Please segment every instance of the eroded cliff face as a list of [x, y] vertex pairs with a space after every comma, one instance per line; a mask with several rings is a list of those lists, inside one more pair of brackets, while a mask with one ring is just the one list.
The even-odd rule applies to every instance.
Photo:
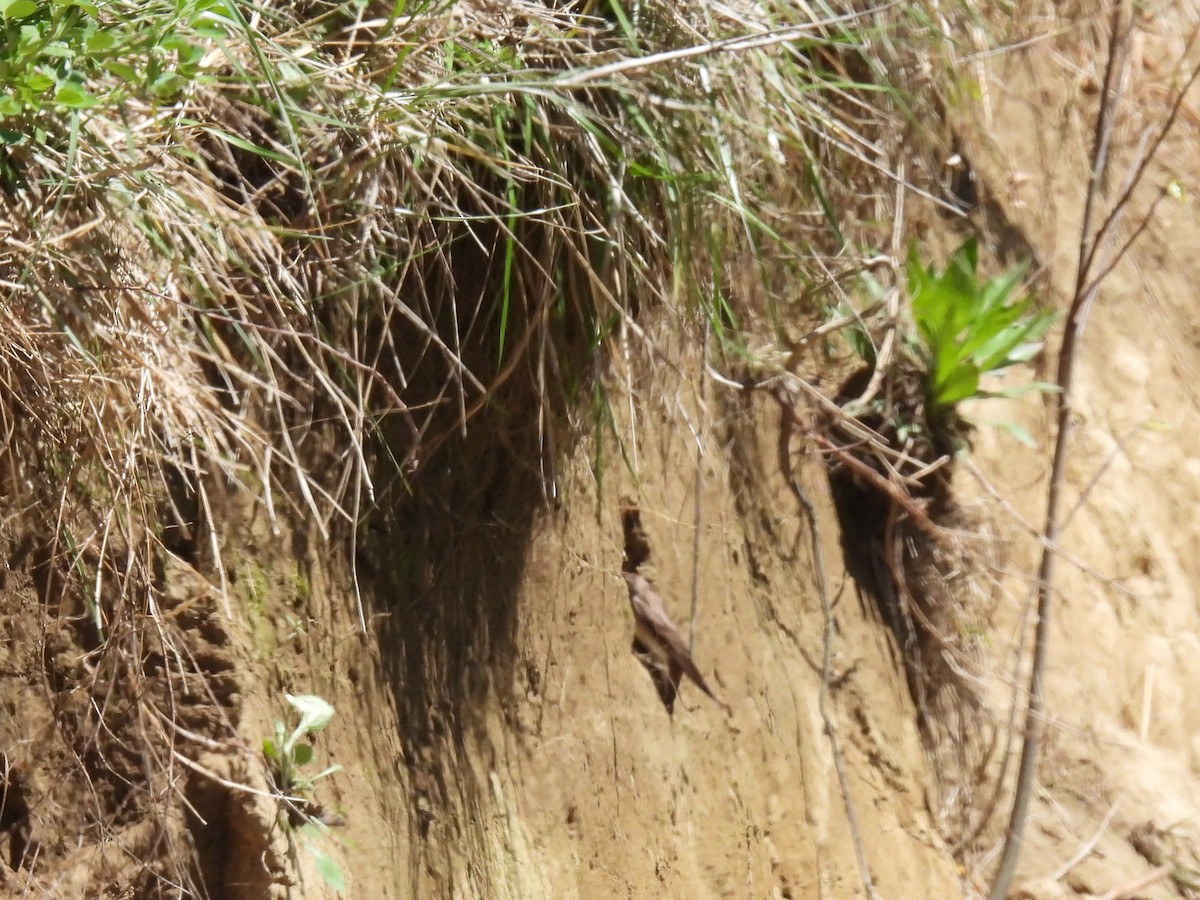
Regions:
[[[778, 410], [767, 400], [708, 382], [686, 360], [678, 370], [635, 365], [615, 371], [609, 386], [620, 444], [564, 464], [559, 509], [535, 514], [513, 599], [512, 657], [489, 673], [471, 712], [405, 774], [445, 785], [446, 804], [425, 811], [406, 890], [461, 889], [480, 894], [853, 897], [865, 894], [833, 747], [821, 715], [823, 662], [828, 658], [828, 702], [867, 868], [878, 897], [948, 897], [981, 892], [1002, 833], [1008, 801], [992, 794], [1013, 702], [1025, 684], [1012, 661], [1027, 632], [1037, 544], [1027, 528], [1040, 522], [1052, 435], [1045, 400], [990, 401], [970, 411], [979, 418], [1016, 421], [1034, 436], [1038, 449], [1025, 449], [1000, 430], [980, 428], [970, 465], [958, 474], [959, 497], [981, 526], [978, 540], [997, 543], [995, 617], [980, 644], [984, 716], [1002, 737], [991, 767], [975, 786], [973, 817], [994, 813], [980, 834], [953, 831], [967, 865], [960, 871], [928, 813], [943, 801], [890, 636], [846, 576], [822, 464], [797, 441], [790, 449], [799, 488], [815, 505], [833, 624], [829, 648], [808, 522], [781, 464]], [[1075, 401], [1078, 423], [1068, 476], [1073, 515], [1064, 535], [1048, 682], [1050, 727], [1019, 880], [1031, 896], [1135, 890], [1150, 897], [1191, 896], [1198, 798], [1195, 701], [1198, 561], [1191, 518], [1200, 490], [1200, 474], [1188, 438], [1198, 423], [1194, 378], [1200, 368], [1193, 286], [1200, 278], [1187, 186], [1197, 183], [1197, 97], [1193, 92], [1128, 216], [1132, 223], [1171, 182], [1184, 187], [1184, 199], [1160, 202], [1148, 231], [1103, 287], [1086, 332]], [[1045, 298], [1060, 304], [1073, 280], [1095, 101], [1098, 34], [1083, 29], [995, 58], [981, 71], [989, 88], [978, 110], [954, 118], [981, 192], [973, 220], [998, 254], [1032, 254]], [[629, 654], [630, 623], [620, 580], [620, 497], [638, 500], [656, 553], [654, 574], [678, 623], [690, 622], [695, 589], [695, 658], [733, 712], [729, 716], [686, 685], [674, 719], [666, 717], [642, 668]], [[1144, 127], [1163, 118], [1186, 11], [1166, 9], [1141, 19], [1115, 151], [1125, 163], [1133, 157]], [[935, 242], [947, 225], [913, 210], [913, 226]]]
[[[463, 670], [438, 673], [463, 692], [422, 713], [410, 706], [387, 725], [385, 712], [413, 687], [378, 677], [357, 681], [366, 693], [344, 690], [347, 674], [372, 665], [342, 651], [330, 659], [335, 675], [323, 686], [343, 713], [327, 741], [351, 777], [397, 753], [390, 773], [366, 792], [347, 790], [338, 775], [335, 805], [347, 807], [345, 858], [356, 896], [427, 896], [448, 891], [480, 896], [723, 896], [852, 897], [863, 893], [866, 873], [880, 896], [945, 897], [961, 892], [955, 867], [926, 810], [931, 777], [907, 687], [888, 633], [845, 575], [822, 461], [781, 428], [778, 405], [768, 397], [734, 392], [699, 405], [699, 368], [687, 362], [667, 374], [645, 365], [623, 375], [635, 418], [618, 424], [623, 447], [605, 446], [602, 469], [581, 452], [559, 475], [560, 507], [541, 507], [517, 560], [491, 559], [495, 575], [473, 582], [478, 613], [510, 603], [511, 637], [492, 635], [454, 653]], [[694, 622], [694, 658], [728, 713], [685, 681], [673, 717], [665, 711], [646, 672], [630, 651], [633, 625], [622, 579], [621, 497], [637, 499], [653, 554], [646, 570], [661, 589], [669, 613], [685, 635]], [[457, 581], [513, 532], [517, 506], [531, 500], [508, 494], [483, 521], [462, 524], [455, 553], [423, 548], [443, 561], [430, 582]], [[369, 860], [389, 842], [409, 861], [402, 878]], [[382, 724], [346, 743], [346, 730], [371, 709]], [[344, 619], [345, 636], [328, 645], [354, 647], [352, 620]], [[377, 649], [384, 670], [395, 647], [382, 640]], [[818, 516], [811, 522], [795, 491], [812, 501]], [[394, 607], [409, 610], [425, 601], [414, 595]]]
[[[574, 473], [569, 516], [550, 518], [532, 545], [518, 633], [526, 676], [509, 757], [497, 770], [507, 796], [525, 799], [515, 820], [529, 835], [528, 870], [554, 859], [543, 883], [547, 895], [853, 896], [863, 889], [839, 767], [843, 768], [862, 852], [881, 891], [939, 897], [957, 892], [957, 877], [925, 813], [926, 763], [916, 734], [913, 711], [886, 637], [841, 572], [837, 534], [821, 464], [795, 444], [795, 484], [818, 508], [817, 541], [828, 578], [819, 584], [810, 523], [779, 467], [779, 414], [768, 400], [739, 397], [666, 418], [647, 409], [628, 430], [627, 453], [641, 477], [611, 470], [600, 499], [585, 468]], [[629, 653], [632, 624], [619, 571], [621, 544], [615, 499], [622, 494], [637, 497], [653, 550], [650, 569], [681, 629], [695, 621], [695, 658], [731, 714], [685, 684], [674, 718], [666, 716], [645, 673]], [[650, 393], [686, 397], [694, 379], [666, 385], [660, 377]], [[698, 465], [691, 421], [703, 447]], [[831, 608], [832, 622], [824, 618], [822, 590]], [[828, 715], [837, 741], [830, 741], [823, 715]]]
[[[0, 822], [10, 855], [43, 851], [38, 888], [54, 897], [99, 896], [117, 884], [156, 897], [173, 852], [180, 872], [200, 872], [212, 897], [333, 896], [303, 841], [289, 842], [277, 819], [260, 745], [287, 711], [282, 692], [322, 694], [338, 713], [316, 744], [317, 761], [343, 765], [315, 791], [334, 828], [314, 843], [341, 864], [350, 897], [858, 897], [905, 898], [972, 896], [981, 891], [1003, 827], [1006, 798], [993, 796], [1014, 700], [1024, 688], [1012, 661], [1028, 630], [1029, 603], [1051, 436], [1043, 400], [987, 401], [971, 413], [1020, 423], [1038, 442], [1034, 451], [985, 426], [955, 484], [977, 530], [967, 537], [1003, 551], [977, 554], [997, 588], [976, 672], [984, 729], [962, 729], [967, 744], [990, 728], [1000, 737], [989, 767], [970, 785], [969, 827], [994, 812], [979, 834], [940, 815], [955, 803], [941, 745], [923, 739], [898, 647], [848, 574], [822, 458], [782, 423], [773, 398], [711, 378], [695, 353], [701, 338], [649, 320], [627, 333], [604, 382], [604, 430], [547, 457], [543, 438], [490, 417], [406, 474], [361, 533], [324, 539], [307, 519], [230, 502], [216, 511], [230, 592], [202, 553], [155, 572], [167, 633], [122, 633], [135, 667], [106, 669], [86, 604], [52, 606], [63, 562], [36, 549], [40, 524], [9, 520], [5, 540], [3, 737], [9, 801]], [[1064, 534], [1048, 683], [1050, 727], [1020, 878], [1034, 897], [1113, 892], [1146, 879], [1141, 896], [1195, 896], [1200, 654], [1195, 525], [1200, 468], [1189, 438], [1200, 423], [1194, 381], [1200, 370], [1197, 233], [1189, 198], [1200, 178], [1198, 97], [1193, 92], [1128, 219], [1149, 208], [1161, 186], [1180, 185], [1183, 198], [1160, 202], [1147, 232], [1105, 284], [1087, 328], [1075, 402], [1078, 423], [1068, 478], [1073, 516]], [[1033, 254], [1046, 298], [1060, 304], [1073, 279], [1097, 79], [1096, 34], [1079, 28], [979, 63], [980, 106], [950, 114], [979, 189], [972, 222], [996, 253]], [[686, 683], [671, 717], [630, 649], [632, 627], [621, 572], [623, 498], [638, 502], [653, 552], [649, 569], [725, 711]], [[1147, 124], [1161, 121], [1190, 12], [1181, 6], [1142, 17], [1115, 152], [1129, 161]], [[101, 733], [88, 697], [112, 697], [109, 714], [139, 692], [177, 713], [186, 734], [131, 714], [127, 728]], [[935, 246], [960, 226], [912, 205], [909, 224]], [[165, 814], [151, 802], [180, 795], [186, 812]], [[2, 871], [14, 896], [33, 875]], [[351, 570], [342, 551], [352, 536], [360, 545]]]
[[[1156, 875], [1134, 893], [1149, 897], [1195, 896], [1200, 798], [1196, 737], [1200, 716], [1196, 690], [1200, 614], [1195, 589], [1200, 564], [1192, 512], [1200, 495], [1200, 469], [1191, 439], [1200, 418], [1195, 381], [1200, 361], [1195, 291], [1200, 264], [1190, 186], [1197, 183], [1200, 94], [1193, 86], [1180, 106], [1175, 125], [1117, 226], [1118, 248], [1153, 206], [1148, 228], [1102, 286], [1085, 328], [1072, 405], [1075, 427], [1067, 478], [1067, 522], [1061, 540], [1047, 685], [1049, 732], [1021, 871], [1044, 895], [1057, 890], [1102, 894]], [[1065, 33], [1042, 45], [991, 60], [986, 68], [989, 102], [968, 130], [970, 153], [997, 209], [997, 237], [1005, 219], [1034, 250], [1052, 297], [1073, 290], [1107, 25]], [[991, 488], [967, 477], [962, 488], [996, 511], [1012, 556], [992, 649], [996, 667], [1022, 633], [1038, 549], [1024, 525], [1042, 521], [1051, 434], [1045, 407], [1029, 399], [976, 410], [982, 417], [1023, 423], [1037, 439], [1039, 452], [1022, 450], [994, 430], [981, 431], [974, 458]], [[1101, 216], [1118, 200], [1145, 138], [1167, 119], [1196, 11], [1186, 4], [1163, 3], [1137, 17], [1113, 142], [1114, 176], [1101, 192]], [[995, 708], [1013, 702], [1006, 679], [993, 671]]]

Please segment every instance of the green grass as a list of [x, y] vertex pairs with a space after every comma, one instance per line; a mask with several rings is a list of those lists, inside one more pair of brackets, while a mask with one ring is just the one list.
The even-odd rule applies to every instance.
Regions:
[[[658, 365], [651, 322], [663, 321], [724, 359], [753, 361], [757, 333], [784, 334], [829, 304], [809, 290], [832, 267], [865, 254], [880, 229], [865, 226], [863, 189], [889, 165], [874, 149], [885, 132], [920, 118], [898, 85], [905, 58], [893, 35], [927, 28], [913, 10], [812, 18], [788, 4], [766, 4], [735, 19], [699, 3], [596, 1], [573, 11], [519, 2], [511, 21], [484, 2], [246, 6], [224, 0], [89, 3], [13, 0], [0, 13], [12, 51], [0, 66], [0, 173], [10, 240], [0, 271], [13, 299], [0, 313], [0, 376], [12, 392], [1, 413], [11, 425], [31, 503], [62, 508], [93, 549], [107, 529], [157, 531], [155, 506], [168, 469], [192, 481], [203, 510], [216, 477], [252, 494], [271, 517], [300, 515], [322, 537], [356, 522], [385, 490], [407, 490], [444, 443], [493, 413], [541, 435], [580, 421], [611, 428], [603, 372], [618, 340], [649, 365]], [[91, 500], [61, 475], [60, 458], [95, 468]], [[218, 578], [225, 586], [218, 539], [205, 533]], [[150, 554], [133, 561], [150, 583]], [[572, 442], [546, 440], [548, 455]]]
[[[715, 355], [750, 360], [753, 333], [783, 334], [825, 302], [796, 300], [823, 277], [830, 256], [863, 256], [861, 185], [888, 166], [872, 149], [884, 129], [916, 117], [888, 71], [894, 29], [923, 27], [915, 13], [841, 15], [824, 24], [783, 3], [731, 18], [700, 4], [596, 2], [575, 11], [522, 3], [512, 23], [483, 3], [408, 3], [381, 11], [365, 3], [253, 6], [220, 0], [132, 3], [11, 0], [0, 12], [11, 52], [0, 65], [0, 181], [8, 187], [7, 222], [13, 240], [0, 268], [14, 300], [0, 314], [0, 375], [18, 399], [4, 407], [38, 504], [74, 504], [94, 545], [107, 526], [155, 531], [154, 502], [168, 468], [186, 474], [206, 507], [210, 478], [221, 477], [254, 494], [271, 516], [302, 514], [322, 537], [358, 517], [396, 475], [406, 486], [445, 442], [491, 412], [517, 417], [516, 427], [550, 432], [585, 405], [599, 411], [597, 379], [619, 336], [642, 360], [655, 361], [652, 331], [629, 326], [667, 319], [690, 336], [711, 333]], [[103, 504], [65, 488], [54, 459], [80, 460], [82, 447]]]
[[[574, 402], [613, 332], [633, 307], [708, 317], [718, 339], [736, 348], [759, 304], [781, 321], [773, 290], [742, 298], [727, 289], [726, 266], [758, 258], [770, 280], [769, 260], [804, 254], [842, 232], [831, 202], [831, 158], [854, 124], [840, 119], [836, 103], [865, 87], [828, 65], [881, 27], [867, 18], [823, 29], [770, 10], [753, 26], [785, 34], [746, 50], [720, 42], [755, 30], [675, 4], [641, 4], [638, 17], [617, 3], [600, 4], [601, 19], [529, 6], [524, 31], [510, 34], [482, 7], [424, 3], [385, 20], [369, 19], [362, 4], [330, 7], [313, 19], [296, 18], [292, 5], [263, 6], [252, 28], [238, 3], [152, 3], [153, 17], [132, 3], [11, 5], [6, 25], [14, 35], [37, 30], [0, 74], [11, 104], [0, 112], [15, 138], [5, 155], [11, 184], [31, 183], [29, 229], [36, 209], [45, 236], [90, 226], [94, 264], [83, 269], [42, 243], [14, 276], [62, 338], [54, 356], [130, 410], [141, 378], [152, 379], [151, 429], [138, 437], [189, 470], [206, 457], [234, 475], [249, 470], [271, 494], [307, 509], [324, 530], [345, 513], [346, 485], [370, 479], [363, 448], [374, 426], [400, 418], [414, 441], [389, 449], [401, 469], [498, 397], [503, 379], [545, 363], [564, 331], [583, 331], [586, 353], [560, 355], [557, 381], [538, 386], [564, 405]], [[317, 478], [291, 435], [307, 411], [353, 448], [329, 478]], [[814, 229], [796, 215], [795, 165], [827, 214]], [[72, 104], [28, 81], [36, 74], [89, 98]], [[416, 397], [401, 396], [416, 367], [441, 386]], [[472, 265], [486, 269], [474, 295], [460, 296], [455, 288]], [[86, 294], [82, 309], [63, 302], [58, 285], [67, 276]], [[400, 334], [420, 351], [396, 347]]]

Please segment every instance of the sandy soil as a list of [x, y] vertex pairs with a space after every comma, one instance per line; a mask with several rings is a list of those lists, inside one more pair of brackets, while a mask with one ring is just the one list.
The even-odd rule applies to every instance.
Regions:
[[[1148, 873], [1159, 864], [1175, 863], [1175, 874], [1139, 891], [1139, 897], [1193, 896], [1196, 889], [1197, 812], [1198, 634], [1200, 615], [1194, 586], [1200, 574], [1192, 512], [1200, 494], [1200, 469], [1188, 437], [1200, 423], [1194, 384], [1200, 361], [1194, 292], [1200, 261], [1192, 250], [1199, 239], [1190, 193], [1200, 176], [1195, 150], [1200, 134], [1200, 92], [1193, 90], [1182, 108], [1178, 124], [1134, 199], [1123, 235], [1172, 180], [1184, 189], [1184, 197], [1161, 202], [1146, 232], [1101, 290], [1087, 326], [1074, 399], [1075, 440], [1069, 469], [1067, 509], [1074, 512], [1061, 540], [1068, 558], [1060, 563], [1048, 686], [1051, 729], [1023, 872], [1047, 890], [1050, 877], [1076, 893], [1102, 894]], [[990, 127], [974, 127], [971, 144], [982, 179], [1010, 224], [1033, 246], [1057, 297], [1066, 296], [1074, 278], [1100, 60], [1102, 34], [1066, 36], [996, 60], [990, 67]], [[1177, 6], [1140, 20], [1113, 152], [1119, 163], [1105, 197], [1114, 200], [1146, 129], [1160, 121], [1193, 12]], [[1039, 523], [1047, 473], [1043, 453], [1027, 453], [996, 432], [981, 433], [977, 464], [1025, 521]], [[1004, 516], [1013, 545], [1012, 569], [1033, 572], [1036, 548], [1010, 515]], [[1014, 635], [1030, 594], [1028, 584], [1014, 576], [1008, 585], [1006, 636]], [[1026, 424], [1044, 449], [1050, 442], [1046, 414], [1031, 402], [1005, 413]]]

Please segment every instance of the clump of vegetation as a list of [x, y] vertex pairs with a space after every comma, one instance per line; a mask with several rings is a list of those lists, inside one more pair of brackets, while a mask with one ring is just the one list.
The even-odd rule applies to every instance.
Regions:
[[325, 729], [332, 719], [335, 709], [320, 696], [284, 694], [285, 699], [300, 715], [300, 720], [289, 735], [283, 721], [275, 721], [275, 737], [263, 739], [263, 755], [271, 768], [275, 784], [286, 813], [284, 820], [289, 826], [297, 829], [301, 841], [313, 859], [320, 874], [332, 888], [345, 891], [345, 878], [340, 866], [320, 848], [317, 839], [328, 829], [327, 818], [313, 800], [312, 794], [319, 781], [341, 770], [341, 765], [331, 765], [312, 775], [301, 771], [313, 761], [313, 746], [306, 738]]
[[[1033, 295], [1016, 296], [1029, 264], [1021, 263], [999, 275], [980, 281], [977, 238], [969, 237], [951, 255], [943, 271], [923, 262], [915, 246], [910, 248], [905, 272], [910, 314], [891, 324], [900, 329], [899, 351], [881, 359], [876, 353], [874, 340], [864, 326], [851, 333], [851, 344], [866, 363], [843, 386], [838, 397], [848, 410], [897, 453], [908, 458], [909, 468], [896, 470], [901, 478], [913, 477], [917, 494], [936, 494], [935, 485], [945, 483], [955, 455], [967, 449], [973, 424], [960, 413], [965, 401], [1020, 394], [1030, 390], [1054, 390], [1054, 386], [1034, 381], [993, 391], [983, 380], [1012, 366], [1032, 360], [1041, 351], [1045, 334], [1057, 319], [1055, 310], [1038, 307]], [[1029, 438], [1017, 426], [1004, 423], [999, 425], [1027, 443]], [[882, 448], [867, 445], [862, 456], [869, 463]], [[889, 467], [871, 463], [882, 474], [889, 473]]]
[[231, 12], [223, 3], [209, 2], [134, 4], [85, 2], [81, 0], [0, 0], [0, 21], [6, 50], [0, 65], [0, 145], [9, 147], [47, 145], [63, 139], [63, 116], [80, 124], [77, 114], [88, 111], [118, 115], [128, 101], [168, 104], [204, 80], [202, 61], [211, 42], [226, 38]]
[[[1003, 274], [981, 283], [977, 276], [978, 251], [976, 238], [970, 237], [955, 251], [940, 275], [933, 265], [924, 266], [915, 247], [910, 250], [907, 267], [908, 288], [916, 334], [912, 343], [923, 368], [925, 415], [935, 446], [955, 446], [967, 427], [958, 410], [963, 401], [997, 395], [983, 387], [981, 379], [1018, 363], [1029, 362], [1042, 348], [1042, 338], [1058, 316], [1053, 309], [1038, 309], [1032, 296], [1013, 299], [1029, 264], [1021, 263]], [[1035, 383], [1015, 390], [1048, 389], [1049, 385]], [[999, 393], [1011, 396], [1015, 389], [1007, 389]]]
[[272, 767], [277, 788], [290, 799], [292, 795], [309, 795], [318, 781], [341, 770], [339, 765], [330, 766], [314, 775], [305, 775], [299, 770], [313, 760], [312, 744], [301, 741], [310, 735], [322, 731], [332, 720], [335, 710], [327, 701], [317, 695], [298, 695], [284, 694], [286, 701], [300, 713], [300, 721], [289, 735], [283, 721], [275, 721], [275, 737], [263, 740], [263, 754]]
[[[848, 566], [860, 589], [872, 599], [900, 647], [909, 686], [928, 741], [941, 758], [950, 783], [959, 787], [976, 779], [993, 747], [987, 716], [974, 715], [980, 704], [970, 675], [976, 672], [976, 647], [986, 634], [991, 614], [990, 570], [997, 568], [995, 551], [981, 535], [987, 530], [956, 503], [951, 484], [957, 456], [967, 451], [973, 426], [961, 412], [963, 402], [1051, 387], [1034, 381], [993, 391], [985, 379], [1034, 357], [1057, 315], [1018, 291], [1027, 268], [1024, 263], [990, 279], [980, 279], [977, 241], [972, 236], [952, 253], [943, 271], [923, 261], [915, 247], [907, 255], [906, 281], [909, 315], [895, 316], [890, 325], [901, 330], [889, 355], [877, 354], [865, 328], [851, 334], [851, 343], [867, 362], [844, 383], [839, 398], [847, 413], [830, 423], [831, 486], [842, 529], [842, 544]], [[970, 808], [956, 788], [956, 816], [969, 816]], [[1004, 426], [1019, 437], [1024, 434], [1014, 424]]]

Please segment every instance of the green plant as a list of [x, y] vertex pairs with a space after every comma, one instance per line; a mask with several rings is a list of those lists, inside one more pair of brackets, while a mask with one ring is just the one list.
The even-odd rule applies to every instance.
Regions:
[[329, 724], [335, 712], [334, 708], [322, 698], [314, 695], [297, 695], [285, 694], [285, 699], [301, 714], [300, 722], [288, 736], [284, 722], [277, 720], [275, 724], [275, 738], [263, 739], [263, 754], [274, 767], [277, 787], [286, 794], [308, 794], [319, 780], [340, 770], [341, 766], [335, 764], [312, 776], [303, 776], [298, 772], [299, 768], [308, 764], [313, 759], [313, 749], [310, 743], [301, 743], [301, 739], [312, 733], [320, 732]]
[[[1022, 263], [1001, 275], [981, 283], [977, 277], [978, 248], [974, 236], [954, 251], [944, 272], [925, 266], [913, 247], [910, 251], [906, 270], [912, 311], [917, 331], [917, 352], [925, 367], [927, 416], [934, 425], [952, 420], [958, 403], [966, 399], [996, 395], [980, 388], [981, 377], [1017, 363], [1028, 361], [1041, 349], [1042, 339], [1057, 317], [1053, 310], [1037, 310], [1032, 295], [1014, 301], [1013, 296], [1028, 266]], [[1049, 389], [1048, 385], [1034, 383], [1033, 389]]]
[[115, 3], [98, 3], [81, 0], [0, 0], [0, 20], [5, 50], [0, 56], [0, 119], [7, 123], [2, 137], [5, 143], [21, 143], [26, 130], [41, 113], [87, 110], [102, 104], [115, 105], [133, 93], [154, 101], [169, 101], [201, 76], [201, 62], [206, 50], [202, 41], [224, 35], [212, 2], [173, 4], [149, 12]]
[[345, 891], [345, 878], [338, 864], [317, 845], [316, 841], [327, 827], [311, 802], [309, 796], [317, 782], [341, 769], [340, 765], [331, 765], [313, 775], [302, 775], [299, 770], [313, 760], [313, 745], [302, 740], [308, 735], [323, 730], [331, 721], [335, 711], [331, 704], [318, 696], [285, 694], [285, 700], [300, 713], [300, 721], [289, 735], [283, 721], [276, 721], [274, 739], [268, 738], [263, 740], [263, 754], [273, 769], [276, 784], [288, 812], [287, 821], [297, 826], [301, 839], [325, 881], [339, 891]]

